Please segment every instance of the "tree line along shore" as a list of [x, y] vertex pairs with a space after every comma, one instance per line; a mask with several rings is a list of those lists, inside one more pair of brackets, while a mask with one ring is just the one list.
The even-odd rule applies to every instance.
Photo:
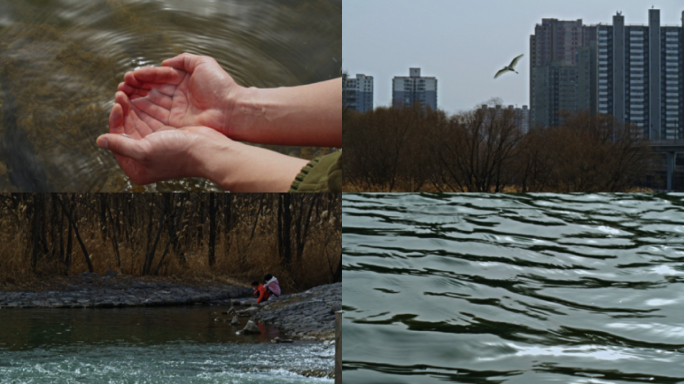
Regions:
[[0, 291], [49, 290], [54, 286], [69, 285], [71, 279], [84, 273], [94, 273], [106, 277], [108, 271], [134, 278], [190, 285], [247, 284], [253, 280], [262, 280], [267, 272], [277, 277], [286, 292], [296, 292], [341, 280], [341, 196], [337, 194], [292, 195], [288, 194], [0, 194]]
[[586, 112], [562, 113], [562, 125], [548, 128], [534, 128], [527, 132], [522, 132], [514, 111], [501, 107], [493, 100], [488, 107], [459, 113], [451, 116], [440, 110], [423, 109], [418, 105], [400, 108], [380, 108], [362, 113], [351, 110], [343, 111], [343, 139], [345, 155], [343, 191], [348, 192], [373, 192], [388, 191], [420, 192], [627, 192], [637, 190], [649, 178], [657, 164], [657, 159], [651, 151], [640, 127], [619, 123], [610, 115], [593, 116]]

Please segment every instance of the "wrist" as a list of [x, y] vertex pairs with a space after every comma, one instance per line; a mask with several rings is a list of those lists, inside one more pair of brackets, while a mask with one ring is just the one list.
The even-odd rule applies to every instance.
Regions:
[[197, 156], [201, 177], [208, 179], [225, 189], [232, 192], [287, 192], [296, 177], [308, 161], [294, 157], [288, 156], [262, 148], [233, 141], [226, 138], [226, 142], [216, 141], [211, 143], [211, 148], [206, 148], [197, 152]]
[[230, 138], [242, 141], [264, 144], [338, 147], [342, 144], [341, 79], [336, 79], [308, 85], [276, 88], [241, 88], [232, 95], [234, 106], [229, 128], [226, 133]]
[[233, 144], [240, 144], [225, 137], [208, 141], [199, 146], [194, 146], [190, 155], [198, 171], [196, 176], [207, 179], [221, 186], [223, 189], [229, 189], [225, 186], [231, 182], [230, 177], [233, 163], [226, 158], [234, 151]]
[[251, 141], [249, 134], [255, 124], [256, 116], [259, 112], [259, 108], [255, 102], [258, 97], [259, 89], [254, 87], [247, 87], [237, 86], [235, 89], [230, 91], [226, 96], [227, 100], [226, 102], [230, 107], [227, 116], [225, 135], [234, 140], [243, 141]]

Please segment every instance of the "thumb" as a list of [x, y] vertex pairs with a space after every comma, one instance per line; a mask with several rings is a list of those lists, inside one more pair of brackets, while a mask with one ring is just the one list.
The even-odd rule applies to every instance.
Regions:
[[162, 66], [172, 67], [176, 69], [183, 70], [189, 73], [193, 73], [196, 68], [206, 57], [196, 55], [188, 53], [184, 53], [172, 58], [167, 59], [162, 62]]
[[143, 147], [141, 141], [143, 140], [136, 140], [120, 134], [106, 134], [98, 137], [97, 140], [97, 144], [100, 148], [109, 150], [118, 155], [130, 158], [139, 162], [145, 157], [146, 152]]

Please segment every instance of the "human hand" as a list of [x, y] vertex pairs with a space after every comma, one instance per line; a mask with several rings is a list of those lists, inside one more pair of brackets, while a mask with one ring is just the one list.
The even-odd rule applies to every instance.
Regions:
[[342, 82], [340, 78], [307, 85], [265, 89], [240, 87], [220, 66], [213, 58], [185, 53], [162, 62], [162, 67], [145, 67], [125, 74], [123, 83], [119, 84], [119, 90], [130, 97], [133, 109], [142, 120], [154, 120], [159, 124], [179, 128], [187, 126], [204, 126], [212, 128], [232, 139], [263, 144], [340, 147], [342, 143]]
[[177, 128], [166, 125], [148, 115], [139, 116], [128, 97], [123, 92], [117, 92], [109, 120], [110, 133], [98, 137], [97, 143], [101, 148], [111, 150], [115, 155], [120, 166], [134, 184], [144, 184], [181, 177], [201, 177], [211, 180], [226, 189], [235, 192], [286, 192], [301, 169], [306, 165], [308, 161], [279, 154], [275, 152], [233, 141], [212, 128], [197, 126]]
[[162, 125], [178, 128], [190, 126], [207, 126], [228, 136], [230, 118], [234, 105], [235, 94], [241, 89], [213, 58], [185, 53], [170, 59], [164, 60], [161, 67], [145, 67], [125, 74], [124, 83], [119, 84], [118, 89], [130, 97], [132, 110], [142, 119], [153, 120]]
[[109, 123], [110, 134], [102, 135], [97, 139], [97, 143], [101, 148], [112, 150], [120, 166], [133, 183], [141, 185], [159, 181], [177, 178], [201, 176], [201, 166], [196, 152], [205, 150], [216, 140], [229, 140], [218, 132], [206, 127], [194, 126], [178, 129], [161, 124], [158, 120], [152, 119], [144, 115], [142, 120], [133, 108], [128, 97], [118, 91], [115, 97], [116, 102], [110, 114]]

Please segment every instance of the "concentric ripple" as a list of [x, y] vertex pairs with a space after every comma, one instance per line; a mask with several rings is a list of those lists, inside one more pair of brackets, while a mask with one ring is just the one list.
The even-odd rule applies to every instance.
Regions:
[[343, 301], [344, 307], [343, 340], [344, 380], [355, 383], [437, 383], [446, 382], [481, 383], [583, 383], [684, 382], [684, 195], [678, 194], [346, 194], [343, 199]]
[[[22, 192], [211, 191], [219, 188], [203, 180], [191, 179], [158, 183], [144, 188], [132, 185], [119, 168], [110, 152], [98, 149], [95, 138], [108, 130], [107, 121], [117, 87], [126, 72], [144, 66], [161, 64], [162, 60], [187, 52], [212, 56], [242, 86], [271, 87], [302, 85], [339, 77], [341, 62], [341, 1], [315, 0], [220, 0], [60, 0], [30, 1], [0, 1], [0, 191]], [[272, 147], [282, 152], [297, 155], [299, 148]]]

